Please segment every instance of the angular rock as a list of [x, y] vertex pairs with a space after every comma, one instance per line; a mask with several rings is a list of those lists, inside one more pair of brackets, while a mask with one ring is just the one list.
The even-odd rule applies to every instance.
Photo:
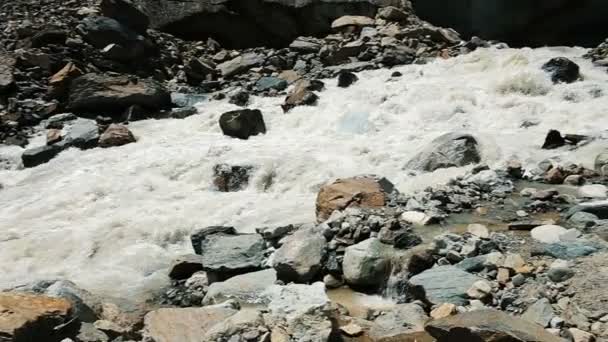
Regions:
[[431, 311], [429, 316], [433, 319], [439, 319], [451, 316], [457, 312], [457, 308], [456, 305], [448, 303], [444, 303]]
[[256, 83], [256, 87], [258, 91], [265, 91], [273, 89], [279, 91], [284, 90], [288, 85], [287, 81], [284, 80], [276, 77], [261, 77]]
[[558, 57], [550, 60], [542, 66], [543, 70], [551, 75], [552, 83], [573, 83], [581, 78], [579, 71], [579, 66], [572, 61], [564, 57]]
[[67, 93], [72, 80], [82, 75], [84, 73], [71, 62], [66, 64], [63, 68], [52, 76], [49, 80], [49, 93], [51, 97], [56, 98], [63, 98]]
[[56, 144], [52, 145], [46, 145], [34, 148], [28, 149], [24, 151], [21, 157], [22, 161], [24, 167], [28, 168], [37, 166], [46, 163], [52, 159], [60, 153], [64, 149]]
[[15, 71], [16, 59], [6, 54], [0, 54], [0, 94], [6, 93], [13, 88], [15, 84], [14, 71]]
[[481, 159], [477, 141], [473, 136], [467, 134], [453, 133], [448, 133], [437, 138], [421, 152], [408, 162], [406, 166], [411, 169], [418, 169], [431, 172], [441, 168], [456, 167], [465, 166], [471, 164], [479, 163]]
[[492, 290], [492, 286], [491, 285], [488, 281], [484, 280], [478, 280], [471, 286], [467, 292], [467, 294], [470, 298], [477, 299], [483, 299], [491, 295]]
[[100, 135], [98, 126], [95, 120], [83, 119], [78, 119], [70, 126], [62, 143], [68, 146], [73, 146], [82, 149], [88, 149], [97, 147]]
[[112, 18], [136, 32], [145, 35], [149, 24], [149, 20], [146, 14], [143, 13], [141, 8], [135, 4], [132, 0], [102, 0], [100, 6], [103, 16]]
[[282, 246], [278, 249], [274, 255], [272, 265], [277, 273], [277, 278], [286, 282], [291, 282], [306, 283], [316, 278], [323, 267], [327, 252], [327, 242], [323, 235], [314, 231], [314, 229], [299, 230], [286, 238]]
[[331, 29], [342, 29], [351, 26], [356, 27], [360, 27], [371, 26], [375, 25], [375, 20], [369, 17], [361, 16], [345, 15], [333, 21], [331, 25]]
[[203, 271], [202, 259], [200, 255], [192, 255], [190, 254], [181, 256], [174, 260], [170, 267], [169, 278], [174, 279], [181, 280], [190, 278], [193, 274], [199, 271]]
[[319, 81], [301, 80], [294, 85], [294, 89], [289, 93], [282, 107], [283, 111], [287, 112], [291, 109], [296, 106], [303, 106], [301, 105], [311, 106], [316, 104], [319, 98], [312, 90], [321, 90], [323, 87], [323, 83]]
[[277, 279], [277, 272], [273, 269], [267, 269], [265, 270], [239, 275], [222, 282], [216, 282], [210, 285], [203, 301], [204, 305], [218, 304], [228, 300], [235, 300], [241, 304], [256, 304], [263, 300], [263, 294], [267, 288], [273, 285]]
[[535, 228], [531, 230], [531, 235], [533, 239], [540, 242], [549, 244], [552, 243], [556, 243], [561, 241], [560, 236], [566, 233], [568, 230], [560, 226], [554, 225], [544, 225]]
[[203, 264], [203, 269], [220, 279], [227, 279], [233, 276], [261, 269], [264, 258], [264, 243], [262, 238], [257, 234], [227, 235], [221, 234], [214, 234], [206, 237], [201, 253]]
[[347, 88], [358, 80], [358, 77], [353, 73], [346, 71], [341, 71], [338, 75], [338, 87], [345, 88]]
[[248, 104], [250, 96], [248, 92], [243, 90], [238, 90], [240, 91], [237, 91], [229, 97], [229, 103], [244, 107]]
[[259, 110], [244, 109], [227, 112], [222, 114], [219, 120], [220, 127], [224, 135], [246, 140], [251, 136], [253, 136], [266, 133], [266, 128], [262, 114]]
[[535, 324], [509, 315], [499, 311], [486, 309], [472, 311], [441, 319], [432, 321], [426, 325], [425, 329], [439, 342], [465, 341], [494, 342], [508, 341], [517, 342], [563, 342], [562, 339], [547, 332], [541, 327]]
[[213, 182], [215, 187], [222, 192], [233, 192], [243, 190], [248, 185], [251, 174], [253, 170], [253, 166], [239, 166], [237, 165], [233, 166], [225, 164], [218, 164], [213, 167], [214, 177]]
[[125, 145], [136, 141], [134, 136], [130, 130], [124, 125], [116, 124], [111, 124], [104, 132], [99, 138], [99, 146], [104, 148]]
[[147, 79], [138, 79], [127, 76], [112, 76], [100, 74], [86, 74], [73, 80], [70, 87], [69, 102], [69, 107], [73, 110], [78, 112], [99, 113], [103, 111], [116, 112], [122, 112], [130, 106], [137, 105], [151, 110], [169, 107], [171, 103], [171, 97], [169, 92], [159, 83], [155, 81]]
[[339, 179], [332, 183], [323, 186], [319, 192], [316, 201], [316, 213], [318, 221], [324, 221], [336, 210], [343, 210], [347, 208], [357, 207], [364, 208], [380, 208], [386, 205], [389, 199], [389, 196], [395, 192], [394, 186], [387, 179], [370, 176], [362, 176], [343, 179]]
[[599, 184], [592, 184], [588, 185], [581, 186], [578, 190], [578, 196], [583, 198], [600, 199], [606, 199], [608, 196], [608, 189], [605, 185]]
[[353, 287], [375, 289], [385, 284], [391, 271], [391, 260], [393, 252], [393, 248], [389, 245], [384, 244], [375, 238], [370, 238], [352, 246], [346, 247], [342, 266], [344, 278], [347, 283]]
[[264, 60], [261, 56], [255, 53], [248, 53], [239, 56], [233, 59], [218, 65], [217, 67], [220, 71], [222, 76], [228, 78], [243, 72], [251, 68], [262, 64]]
[[200, 229], [194, 232], [191, 236], [191, 242], [194, 250], [196, 254], [202, 254], [204, 248], [207, 243], [207, 238], [213, 235], [219, 234], [220, 235], [237, 235], [236, 231], [234, 227], [222, 226], [208, 226]]
[[208, 76], [215, 74], [215, 66], [208, 62], [203, 61], [197, 58], [192, 58], [187, 64], [184, 69], [187, 75], [191, 80], [200, 81], [206, 80]]
[[551, 320], [555, 315], [554, 311], [548, 299], [546, 298], [541, 298], [529, 307], [528, 308], [521, 317], [526, 321], [533, 322], [543, 327], [543, 328], [548, 327]]
[[382, 8], [378, 10], [377, 17], [389, 21], [394, 21], [399, 22], [407, 20], [409, 16], [406, 12], [399, 8], [391, 6], [387, 6]]
[[562, 136], [560, 132], [556, 130], [551, 130], [547, 133], [544, 144], [542, 146], [543, 149], [555, 149], [563, 146], [566, 145], [566, 141]]
[[565, 281], [573, 277], [575, 273], [572, 269], [568, 261], [558, 259], [553, 262], [550, 267], [547, 275], [551, 281], [558, 283]]
[[235, 340], [235, 337], [241, 336], [243, 340], [256, 341], [260, 336], [262, 339], [260, 328], [264, 327], [264, 321], [261, 310], [259, 311], [254, 308], [244, 308], [232, 316], [214, 326], [202, 337], [201, 341], [230, 341], [230, 339]]
[[425, 271], [411, 278], [410, 283], [414, 285], [423, 287], [426, 293], [426, 297], [430, 302], [438, 304], [443, 303], [449, 303], [457, 305], [466, 305], [467, 292], [472, 286], [476, 282], [484, 279], [464, 271], [457, 267], [453, 266], [438, 266]]
[[62, 140], [62, 131], [59, 129], [49, 129], [46, 135], [46, 139], [47, 145], [52, 145]]
[[92, 323], [99, 319], [99, 314], [102, 309], [102, 304], [99, 298], [87, 291], [79, 287], [73, 282], [65, 280], [59, 280], [43, 285], [47, 286], [42, 293], [48, 296], [58, 298], [62, 298], [69, 301], [72, 305], [73, 309], [73, 315], [83, 322], [87, 322]]
[[78, 324], [69, 324], [73, 317], [73, 308], [71, 303], [64, 299], [44, 296], [13, 292], [4, 292], [0, 294], [0, 311], [2, 314], [0, 317], [0, 336], [2, 340], [18, 342], [33, 341], [58, 342], [67, 337], [75, 333], [74, 329], [78, 330]]
[[201, 337], [211, 329], [215, 325], [230, 317], [238, 312], [233, 309], [225, 307], [216, 307], [210, 306], [198, 308], [164, 308], [149, 312], [144, 319], [144, 325], [143, 332], [144, 340], [148, 339], [155, 342], [197, 342], [201, 341]]

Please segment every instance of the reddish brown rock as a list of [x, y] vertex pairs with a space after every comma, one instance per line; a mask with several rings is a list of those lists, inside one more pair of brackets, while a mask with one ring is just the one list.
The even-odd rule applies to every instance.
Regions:
[[111, 124], [106, 130], [100, 137], [99, 142], [99, 146], [104, 148], [123, 145], [131, 143], [136, 141], [134, 136], [130, 130], [126, 126], [118, 124]]
[[83, 74], [81, 70], [74, 65], [74, 64], [70, 62], [64, 66], [61, 70], [54, 74], [49, 80], [49, 93], [51, 96], [56, 98], [63, 97], [66, 93], [72, 80], [79, 76]]
[[47, 132], [46, 138], [47, 142], [47, 145], [52, 145], [62, 140], [62, 130], [58, 129], [49, 129]]

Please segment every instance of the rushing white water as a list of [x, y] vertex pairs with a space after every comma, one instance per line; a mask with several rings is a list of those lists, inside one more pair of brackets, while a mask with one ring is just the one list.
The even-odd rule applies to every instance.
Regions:
[[[360, 81], [347, 89], [336, 88], [334, 80], [328, 80], [317, 107], [298, 107], [284, 115], [279, 105], [283, 98], [254, 98], [250, 107], [262, 109], [269, 133], [245, 141], [223, 137], [217, 123], [220, 114], [236, 107], [225, 102], [200, 103], [200, 114], [183, 120], [151, 120], [131, 123], [130, 127], [139, 140], [133, 144], [109, 149], [67, 150], [48, 163], [32, 169], [0, 171], [0, 182], [4, 187], [0, 192], [0, 288], [43, 278], [65, 277], [92, 291], [107, 295], [129, 297], [140, 295], [165, 281], [166, 267], [175, 255], [191, 251], [187, 237], [194, 228], [210, 225], [233, 225], [242, 231], [252, 232], [257, 226], [314, 221], [314, 200], [319, 186], [332, 178], [371, 173], [385, 176], [406, 192], [444, 181], [464, 170], [451, 169], [415, 176], [403, 167], [407, 161], [436, 136], [451, 131], [467, 131], [478, 137], [483, 147], [485, 163], [496, 166], [513, 156], [529, 164], [553, 156], [591, 166], [595, 155], [606, 145], [602, 138], [608, 123], [608, 73], [579, 58], [585, 50], [569, 48], [482, 50], [453, 59], [396, 68], [404, 74], [401, 78], [389, 80], [392, 69], [359, 73]], [[212, 185], [212, 168], [216, 163], [249, 164], [258, 167], [248, 189], [235, 193], [214, 192]], [[549, 59], [557, 56], [568, 56], [580, 64], [585, 81], [554, 86], [539, 67]], [[566, 149], [547, 151], [540, 149], [546, 133], [552, 127], [566, 133], [586, 134], [598, 137], [593, 143], [574, 151]], [[7, 147], [0, 149], [0, 160], [18, 156], [21, 150]], [[520, 128], [525, 120], [539, 123], [531, 128]], [[270, 176], [273, 184], [265, 191], [264, 184]]]

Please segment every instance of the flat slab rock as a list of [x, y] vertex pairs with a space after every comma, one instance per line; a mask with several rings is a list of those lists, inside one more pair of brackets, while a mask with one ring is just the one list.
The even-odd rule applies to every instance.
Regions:
[[231, 276], [261, 269], [264, 258], [264, 242], [261, 236], [257, 234], [229, 235], [216, 234], [207, 237], [202, 252], [203, 267], [205, 271], [219, 272], [219, 276], [226, 279]]
[[277, 275], [275, 269], [267, 269], [261, 271], [243, 274], [231, 278], [225, 281], [212, 283], [209, 287], [203, 303], [207, 305], [212, 304], [218, 304], [227, 300], [235, 300], [242, 304], [254, 304], [263, 301], [262, 295], [264, 291], [275, 283], [277, 279]]
[[427, 299], [433, 303], [437, 304], [446, 303], [451, 303], [457, 305], [464, 305], [468, 303], [466, 293], [476, 281], [483, 280], [482, 278], [464, 271], [462, 269], [455, 266], [448, 265], [435, 267], [425, 271], [409, 279], [411, 284], [424, 287]]
[[425, 329], [439, 342], [472, 341], [497, 342], [503, 341], [516, 342], [564, 342], [564, 340], [545, 331], [541, 326], [496, 310], [478, 310], [432, 321], [427, 324]]

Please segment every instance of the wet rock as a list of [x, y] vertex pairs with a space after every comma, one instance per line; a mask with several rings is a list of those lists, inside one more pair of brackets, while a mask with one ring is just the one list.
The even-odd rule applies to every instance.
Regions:
[[250, 69], [251, 68], [262, 64], [264, 60], [261, 56], [255, 53], [247, 53], [237, 57], [233, 59], [220, 64], [216, 67], [220, 70], [222, 76], [228, 78], [236, 75]]
[[576, 328], [572, 328], [568, 329], [569, 332], [572, 336], [574, 342], [593, 342], [596, 340], [594, 335], [592, 334]]
[[338, 29], [343, 29], [349, 27], [358, 27], [358, 28], [366, 26], [372, 26], [375, 24], [375, 20], [371, 18], [363, 16], [359, 16], [347, 15], [348, 16], [343, 16], [333, 21], [330, 27], [335, 30]]
[[28, 168], [37, 166], [46, 163], [52, 159], [60, 153], [64, 149], [56, 144], [53, 145], [47, 145], [28, 149], [24, 151], [21, 157], [22, 161], [24, 167]]
[[483, 279], [464, 271], [458, 267], [452, 266], [438, 266], [425, 271], [411, 278], [410, 283], [424, 288], [427, 299], [433, 303], [451, 303], [457, 305], [466, 305], [467, 292], [472, 286], [476, 282]]
[[551, 75], [552, 83], [573, 83], [581, 78], [579, 71], [579, 66], [572, 61], [564, 57], [558, 57], [550, 60], [542, 66], [543, 70]]
[[63, 142], [67, 146], [73, 146], [82, 149], [88, 149], [96, 147], [100, 138], [99, 129], [95, 120], [83, 119], [78, 119], [69, 127]]
[[159, 83], [155, 81], [147, 79], [139, 79], [127, 76], [112, 76], [100, 74], [86, 74], [73, 80], [70, 87], [69, 102], [69, 107], [76, 112], [95, 113], [99, 113], [103, 111], [116, 112], [122, 112], [129, 107], [134, 105], [138, 105], [148, 109], [159, 109], [170, 106], [171, 100], [169, 92]]
[[359, 207], [362, 208], [380, 208], [386, 205], [391, 194], [395, 191], [393, 185], [387, 179], [371, 176], [356, 177], [343, 179], [339, 179], [332, 183], [323, 186], [318, 193], [316, 203], [316, 213], [318, 221], [323, 221], [329, 218], [332, 213], [336, 210], [342, 211], [347, 208]]
[[228, 136], [245, 140], [252, 136], [266, 133], [266, 128], [262, 114], [259, 110], [244, 109], [227, 112], [222, 114], [219, 120], [219, 123], [223, 133]]
[[214, 234], [206, 237], [201, 252], [204, 270], [220, 279], [227, 279], [233, 276], [254, 271], [261, 269], [264, 258], [264, 243], [262, 238], [257, 234], [227, 235], [221, 234]]
[[241, 336], [243, 340], [257, 341], [264, 328], [264, 320], [261, 312], [253, 308], [245, 308], [214, 326], [202, 337], [202, 341], [226, 341], [235, 340], [235, 337]]
[[294, 282], [305, 283], [310, 281], [317, 277], [322, 268], [327, 251], [327, 243], [322, 234], [314, 231], [314, 229], [297, 230], [297, 232], [286, 238], [283, 244], [276, 252], [273, 258], [273, 268], [276, 270], [278, 279], [288, 282]]
[[131, 132], [125, 125], [115, 124], [111, 124], [104, 132], [99, 138], [99, 146], [105, 148], [125, 145], [136, 141], [134, 136]]
[[547, 183], [552, 184], [562, 184], [567, 176], [562, 169], [562, 168], [558, 167], [554, 167], [549, 170], [548, 170], [544, 176], [544, 179]]
[[0, 54], [0, 94], [6, 93], [14, 87], [15, 83], [14, 73], [15, 71], [16, 59], [11, 56], [7, 54]]
[[319, 97], [312, 91], [317, 90], [322, 90], [324, 86], [322, 82], [319, 81], [301, 80], [294, 85], [294, 89], [289, 93], [282, 107], [283, 111], [287, 112], [294, 107], [306, 105], [307, 106], [311, 106], [316, 104]]
[[207, 243], [207, 238], [217, 234], [218, 235], [237, 235], [236, 231], [234, 227], [224, 226], [208, 226], [200, 229], [194, 232], [190, 237], [193, 248], [196, 254], [202, 254], [203, 250]]
[[341, 71], [338, 75], [338, 87], [345, 88], [349, 87], [351, 85], [357, 81], [358, 81], [358, 77], [353, 73], [346, 71]]
[[366, 288], [378, 288], [387, 281], [391, 271], [391, 257], [394, 252], [391, 246], [381, 243], [377, 238], [370, 238], [355, 245], [347, 247], [345, 251], [343, 263], [343, 273], [346, 283], [353, 287]]
[[115, 20], [128, 27], [134, 31], [145, 35], [149, 24], [149, 20], [146, 14], [144, 14], [140, 8], [131, 0], [102, 0], [100, 7], [103, 16], [115, 19]]
[[407, 163], [406, 167], [413, 169], [418, 169], [431, 172], [441, 168], [458, 167], [481, 162], [477, 141], [473, 136], [466, 134], [452, 133], [448, 133], [437, 138], [420, 153]]
[[194, 107], [187, 107], [185, 108], [173, 108], [169, 114], [170, 119], [171, 118], [178, 119], [184, 119], [193, 115], [194, 115], [198, 114], [198, 110]]
[[558, 259], [553, 262], [548, 270], [547, 275], [551, 281], [558, 283], [568, 280], [574, 276], [574, 272], [571, 267], [568, 261]]
[[73, 315], [83, 322], [87, 322], [91, 323], [97, 320], [102, 306], [100, 299], [89, 292], [79, 287], [73, 282], [65, 280], [56, 280], [58, 281], [42, 282], [40, 284], [42, 288], [36, 290], [39, 292], [50, 297], [58, 298], [62, 298], [69, 301], [72, 305], [73, 309]]
[[178, 107], [186, 108], [190, 108], [202, 102], [204, 102], [208, 99], [206, 95], [198, 94], [190, 94], [178, 93], [174, 92], [170, 94], [172, 104]]
[[598, 201], [584, 203], [575, 206], [568, 210], [566, 214], [567, 217], [570, 217], [576, 213], [580, 212], [584, 212], [596, 215], [599, 219], [608, 219], [608, 200]]
[[287, 235], [298, 229], [298, 225], [283, 225], [279, 226], [265, 227], [260, 228], [256, 228], [256, 232], [261, 235], [267, 241], [277, 241], [281, 239]]
[[248, 92], [243, 90], [238, 90], [240, 91], [237, 91], [229, 97], [229, 103], [244, 107], [248, 104], [250, 96]]
[[203, 301], [204, 305], [218, 304], [228, 300], [235, 300], [241, 304], [253, 304], [258, 302], [262, 299], [262, 295], [266, 289], [275, 283], [277, 279], [277, 275], [275, 269], [267, 269], [265, 270], [239, 275], [222, 282], [216, 282], [210, 285]]
[[169, 278], [174, 279], [181, 280], [190, 278], [193, 274], [199, 271], [203, 271], [202, 259], [200, 255], [192, 255], [190, 254], [181, 256], [174, 260], [170, 267]]
[[456, 305], [448, 303], [444, 303], [434, 309], [430, 312], [430, 317], [433, 319], [439, 319], [451, 316], [457, 313], [457, 309]]
[[560, 338], [549, 333], [536, 324], [514, 317], [502, 312], [494, 310], [484, 309], [463, 313], [453, 316], [433, 321], [427, 324], [425, 329], [439, 342], [462, 341], [474, 341], [497, 342], [503, 341], [526, 342], [563, 342]]
[[548, 299], [546, 298], [541, 298], [533, 304], [526, 310], [522, 316], [524, 320], [538, 324], [543, 327], [548, 327], [551, 320], [555, 315], [554, 311]]
[[482, 300], [491, 295], [492, 291], [492, 287], [490, 283], [488, 281], [482, 280], [477, 280], [468, 290], [466, 295], [470, 298]]
[[156, 342], [172, 342], [176, 341], [191, 342], [200, 341], [202, 336], [210, 330], [215, 325], [223, 321], [238, 312], [236, 310], [226, 307], [220, 307], [208, 306], [200, 308], [164, 308], [149, 312], [144, 319], [144, 325], [143, 332], [144, 340], [150, 340]]
[[594, 226], [599, 218], [595, 215], [589, 213], [583, 212], [578, 212], [574, 214], [567, 221], [571, 223], [578, 227], [585, 227]]
[[545, 244], [537, 247], [532, 250], [532, 255], [547, 255], [558, 259], [569, 260], [593, 254], [601, 250], [602, 248], [599, 244], [579, 239], [579, 240], [568, 242], [561, 242], [549, 244]]
[[604, 199], [608, 197], [608, 189], [605, 185], [599, 184], [592, 184], [588, 185], [581, 186], [578, 190], [578, 196], [584, 198], [600, 199]]
[[44, 296], [13, 292], [4, 292], [0, 294], [0, 310], [3, 314], [0, 320], [0, 335], [7, 341], [41, 341], [58, 342], [76, 332], [78, 328], [77, 322], [71, 324], [73, 308], [71, 303], [64, 299]]
[[233, 192], [242, 190], [247, 187], [253, 168], [252, 166], [241, 166], [235, 165], [233, 166], [225, 164], [214, 165], [213, 171], [214, 173], [213, 185], [221, 192]]
[[284, 80], [276, 77], [261, 77], [256, 83], [256, 87], [258, 91], [267, 91], [273, 89], [279, 91], [283, 90], [288, 87], [287, 81]]
[[436, 219], [422, 212], [414, 211], [406, 211], [400, 215], [400, 219], [408, 223], [418, 226], [426, 226], [431, 224], [436, 223]]
[[540, 242], [549, 244], [559, 242], [561, 241], [560, 236], [566, 233], [568, 230], [560, 226], [552, 225], [543, 225], [532, 229], [531, 234], [532, 238]]
[[556, 130], [550, 130], [547, 134], [544, 144], [542, 146], [543, 149], [555, 149], [563, 146], [566, 145], [566, 141], [562, 136], [560, 132]]

